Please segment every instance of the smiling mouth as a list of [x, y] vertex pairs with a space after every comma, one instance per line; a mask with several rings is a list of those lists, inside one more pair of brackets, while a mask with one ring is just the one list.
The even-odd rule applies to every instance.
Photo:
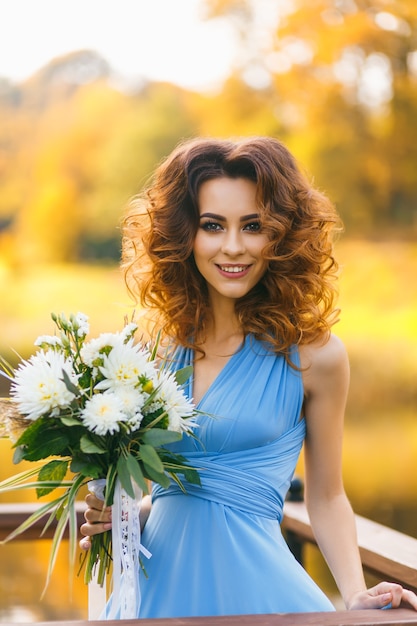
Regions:
[[247, 270], [250, 266], [251, 265], [235, 265], [231, 266], [219, 265], [217, 266], [224, 272], [234, 274], [241, 273]]

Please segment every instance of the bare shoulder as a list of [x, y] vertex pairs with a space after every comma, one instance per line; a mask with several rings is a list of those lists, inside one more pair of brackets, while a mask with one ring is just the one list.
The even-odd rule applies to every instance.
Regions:
[[347, 359], [347, 352], [344, 344], [340, 338], [333, 334], [331, 334], [327, 340], [319, 340], [309, 344], [300, 345], [299, 351], [301, 362], [302, 369], [313, 367], [332, 367], [338, 363]]
[[321, 386], [344, 381], [348, 382], [349, 376], [349, 364], [347, 352], [344, 344], [340, 338], [332, 333], [326, 341], [317, 341], [313, 343], [300, 346], [299, 352], [304, 386], [306, 395]]

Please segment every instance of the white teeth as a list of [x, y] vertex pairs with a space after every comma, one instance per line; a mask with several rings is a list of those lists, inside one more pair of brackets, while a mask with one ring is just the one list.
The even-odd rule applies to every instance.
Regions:
[[220, 266], [220, 269], [225, 272], [230, 273], [238, 273], [243, 271], [248, 267], [246, 266]]

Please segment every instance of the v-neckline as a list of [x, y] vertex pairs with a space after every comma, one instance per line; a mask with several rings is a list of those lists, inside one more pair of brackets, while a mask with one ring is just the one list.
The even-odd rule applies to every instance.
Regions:
[[[245, 337], [239, 345], [237, 349], [232, 353], [226, 362], [219, 371], [211, 383], [201, 397], [198, 402], [194, 402], [197, 409], [207, 397], [223, 375], [228, 368], [230, 364], [234, 361], [238, 354], [242, 353], [246, 345], [247, 336]], [[193, 398], [194, 384], [194, 373], [189, 380], [189, 392], [190, 398]], [[190, 349], [191, 355], [191, 361], [194, 369], [195, 357], [195, 351]]]

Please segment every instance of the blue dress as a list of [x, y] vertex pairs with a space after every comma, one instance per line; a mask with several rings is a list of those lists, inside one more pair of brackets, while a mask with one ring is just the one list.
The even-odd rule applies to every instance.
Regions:
[[[197, 435], [200, 443], [187, 436], [172, 449], [183, 452], [194, 466], [200, 469], [202, 487], [186, 484], [187, 495], [175, 485], [166, 490], [157, 485], [153, 490], [153, 506], [142, 537], [142, 544], [154, 555], [145, 563], [148, 578], [141, 577], [141, 599], [140, 617], [148, 618], [321, 611], [334, 611], [333, 605], [294, 558], [282, 536], [280, 528], [284, 500], [298, 459], [305, 435], [305, 421], [300, 418], [303, 401], [303, 387], [300, 373], [288, 365], [284, 357], [271, 353], [264, 344], [248, 335], [242, 347], [231, 357], [203, 397], [197, 408], [209, 415], [200, 417]], [[176, 368], [192, 363], [193, 353], [185, 348], [177, 351]], [[292, 359], [299, 365], [298, 351], [294, 350]], [[187, 391], [192, 398], [192, 380]]]

